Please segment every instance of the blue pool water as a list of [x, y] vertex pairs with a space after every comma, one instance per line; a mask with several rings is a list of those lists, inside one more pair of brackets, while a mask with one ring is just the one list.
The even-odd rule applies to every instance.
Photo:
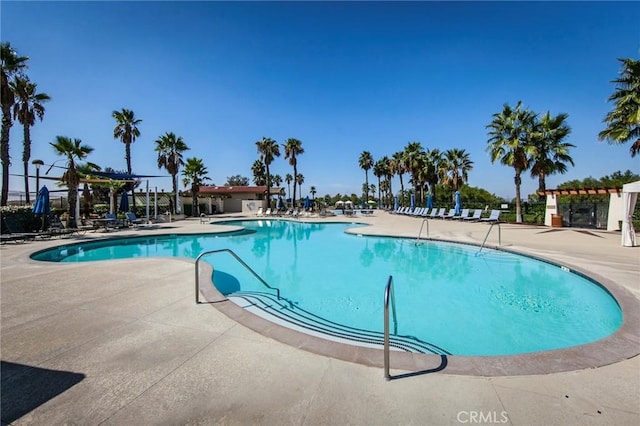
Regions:
[[[70, 245], [37, 253], [32, 256], [36, 260], [64, 262], [75, 262], [138, 257], [177, 256], [195, 258], [205, 250], [231, 249], [294, 306], [339, 324], [364, 330], [383, 331], [383, 292], [389, 275], [393, 276], [397, 306], [398, 334], [412, 336], [455, 355], [507, 355], [563, 348], [591, 342], [610, 335], [622, 325], [622, 312], [613, 297], [597, 283], [557, 265], [502, 251], [485, 249], [479, 254], [476, 246], [430, 241], [416, 245], [413, 240], [383, 237], [365, 237], [343, 233], [345, 229], [357, 226], [353, 224], [307, 223], [273, 220], [226, 222], [244, 227], [248, 231], [220, 235], [166, 236], [100, 241]], [[241, 291], [269, 291], [228, 254], [222, 253], [203, 258], [215, 266], [220, 292], [229, 295]]]

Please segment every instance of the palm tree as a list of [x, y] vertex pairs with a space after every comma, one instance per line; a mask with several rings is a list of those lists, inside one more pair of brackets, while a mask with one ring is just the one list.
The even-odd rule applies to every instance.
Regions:
[[[166, 134], [161, 136], [155, 141], [156, 145], [154, 149], [158, 154], [157, 161], [158, 168], [164, 168], [172, 177], [173, 192], [177, 200], [178, 194], [178, 182], [177, 177], [181, 165], [184, 165], [183, 152], [189, 150], [188, 146], [184, 142], [182, 137], [178, 137], [172, 132], [167, 132]], [[177, 213], [177, 202], [173, 205], [173, 213]]]
[[87, 145], [83, 145], [80, 139], [72, 139], [68, 137], [56, 136], [56, 142], [49, 142], [56, 154], [66, 157], [67, 161], [66, 170], [61, 179], [63, 183], [67, 185], [68, 191], [68, 211], [67, 228], [77, 228], [77, 224], [75, 215], [76, 209], [76, 205], [78, 194], [78, 188], [80, 180], [80, 176], [76, 168], [75, 160], [84, 160], [94, 149]]
[[[293, 138], [289, 138], [283, 146], [285, 153], [285, 159], [288, 159], [291, 166], [293, 166], [293, 176], [298, 176], [297, 169], [297, 156], [303, 154], [304, 150], [302, 147], [302, 142], [298, 140]], [[295, 184], [294, 188], [292, 200], [292, 205], [295, 205], [296, 197]], [[302, 194], [300, 191], [300, 198], [302, 198]]]
[[270, 138], [263, 137], [262, 140], [255, 142], [259, 155], [260, 153], [261, 161], [264, 163], [266, 171], [267, 195], [268, 203], [271, 203], [270, 184], [271, 181], [270, 176], [270, 170], [269, 166], [273, 161], [275, 157], [279, 157], [280, 153], [279, 146], [276, 141]]
[[385, 156], [381, 159], [375, 162], [373, 169], [373, 174], [377, 177], [378, 181], [378, 200], [381, 200], [381, 192], [382, 188], [381, 183], [381, 178], [386, 176], [387, 172], [388, 162], [388, 157]]
[[114, 139], [118, 139], [125, 144], [125, 156], [128, 174], [132, 174], [131, 157], [131, 144], [140, 136], [140, 132], [137, 126], [143, 121], [140, 119], [136, 119], [133, 111], [124, 108], [120, 111], [113, 111], [112, 114], [117, 123], [114, 129], [113, 136], [114, 134]]
[[[296, 183], [299, 185], [299, 191], [301, 195], [302, 193], [302, 185], [304, 182], [304, 177], [302, 174], [298, 173], [296, 176], [295, 183]], [[294, 195], [295, 193], [295, 185], [294, 183]], [[294, 205], [296, 204], [291, 204]]]
[[522, 222], [521, 199], [520, 193], [521, 177], [522, 172], [528, 170], [530, 166], [530, 161], [533, 150], [531, 142], [535, 123], [535, 114], [527, 109], [522, 109], [522, 102], [518, 101], [515, 109], [505, 103], [502, 112], [493, 114], [493, 121], [486, 126], [489, 130], [488, 135], [490, 136], [486, 150], [490, 153], [492, 163], [498, 160], [504, 165], [514, 168], [515, 173], [514, 180], [516, 192], [515, 196], [516, 208], [516, 222]]
[[449, 186], [453, 192], [458, 191], [462, 184], [468, 182], [468, 172], [473, 169], [473, 161], [471, 161], [468, 153], [466, 153], [464, 149], [451, 149], [444, 152], [445, 171], [445, 178], [443, 183]]
[[182, 173], [183, 177], [183, 185], [186, 186], [191, 185], [192, 203], [192, 217], [196, 217], [200, 215], [198, 196], [200, 190], [200, 186], [202, 186], [205, 180], [211, 180], [207, 175], [208, 171], [201, 159], [194, 157], [187, 159]]
[[372, 168], [374, 163], [373, 157], [372, 157], [371, 153], [367, 151], [363, 151], [360, 156], [358, 161], [359, 167], [365, 171], [365, 179], [366, 191], [364, 195], [364, 202], [368, 201], [368, 193], [369, 189], [368, 178], [368, 170]]
[[255, 160], [252, 166], [253, 180], [255, 185], [259, 186], [266, 185], [265, 168], [263, 163], [259, 160]]
[[424, 179], [428, 186], [434, 201], [436, 197], [436, 188], [440, 179], [443, 161], [442, 154], [439, 150], [434, 148], [425, 152], [425, 161], [423, 165], [423, 173]]
[[287, 183], [288, 187], [288, 198], [291, 198], [291, 188], [290, 184], [292, 183], [294, 179], [292, 175], [288, 173], [287, 173], [285, 177], [285, 182]]
[[0, 160], [2, 164], [2, 187], [0, 201], [0, 206], [6, 206], [8, 199], [10, 158], [9, 149], [9, 134], [12, 123], [11, 109], [14, 103], [14, 94], [10, 87], [9, 82], [13, 76], [20, 75], [27, 66], [28, 57], [22, 57], [18, 55], [8, 42], [2, 42], [0, 48], [0, 97], [2, 113], [2, 122], [0, 140]]
[[406, 164], [404, 159], [404, 155], [402, 151], [393, 154], [392, 159], [392, 168], [393, 174], [397, 174], [399, 177], [401, 188], [400, 194], [402, 195], [402, 200], [401, 204], [404, 205], [404, 192], [403, 175], [406, 171]]
[[562, 141], [571, 133], [571, 129], [566, 123], [569, 114], [563, 113], [559, 114], [553, 118], [548, 111], [537, 124], [533, 140], [534, 152], [532, 156], [531, 176], [538, 179], [538, 191], [544, 191], [546, 188], [546, 176], [557, 173], [564, 174], [567, 170], [567, 163], [574, 165], [573, 159], [569, 154], [569, 149], [574, 147], [574, 145]]
[[607, 140], [610, 143], [616, 143], [620, 144], [633, 141], [630, 151], [632, 158], [640, 152], [640, 60], [628, 59], [618, 59], [622, 64], [621, 76], [618, 79], [611, 81], [617, 85], [616, 91], [607, 100], [615, 102], [614, 109], [608, 113], [603, 121], [607, 124], [607, 128], [599, 133], [599, 141]]
[[273, 185], [274, 186], [278, 188], [281, 186], [282, 182], [282, 177], [278, 174], [277, 174], [272, 177], [272, 181]]
[[414, 189], [414, 194], [417, 194], [417, 189], [420, 185], [419, 178], [419, 171], [423, 168], [424, 162], [424, 151], [420, 143], [415, 141], [407, 144], [403, 152], [403, 160], [406, 167], [406, 171], [411, 174], [411, 179]]
[[315, 203], [315, 195], [317, 192], [317, 191], [315, 186], [311, 186], [310, 188], [310, 192], [312, 196], [312, 199]]
[[23, 162], [26, 200], [26, 203], [30, 203], [29, 188], [29, 169], [28, 167], [31, 154], [31, 147], [30, 128], [35, 124], [36, 118], [43, 119], [45, 109], [42, 104], [51, 98], [45, 93], [36, 93], [37, 85], [31, 82], [26, 78], [17, 76], [10, 84], [11, 89], [17, 99], [13, 107], [13, 117], [19, 121], [23, 126], [23, 154], [22, 158]]

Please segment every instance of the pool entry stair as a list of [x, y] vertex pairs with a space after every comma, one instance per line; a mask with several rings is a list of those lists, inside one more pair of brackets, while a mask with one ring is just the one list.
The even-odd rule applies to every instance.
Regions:
[[[362, 345], [383, 347], [386, 339], [383, 332], [354, 328], [333, 322], [300, 308], [285, 298], [281, 298], [266, 292], [243, 291], [229, 294], [228, 298], [240, 306], [274, 322], [296, 329], [309, 332], [331, 340], [343, 340]], [[389, 346], [397, 350], [415, 353], [440, 354], [448, 354], [436, 346], [410, 336], [401, 336], [393, 334], [389, 336]]]
[[[396, 350], [415, 353], [450, 355], [447, 351], [434, 345], [411, 336], [398, 335], [394, 304], [393, 308], [394, 328], [393, 336], [388, 331], [388, 317], [387, 294], [390, 283], [385, 291], [385, 332], [356, 328], [333, 322], [300, 308], [293, 302], [281, 296], [279, 289], [271, 286], [262, 278], [234, 252], [230, 249], [220, 249], [200, 253], [195, 262], [195, 298], [196, 304], [200, 303], [199, 263], [204, 256], [222, 253], [228, 253], [261, 282], [271, 292], [249, 291], [238, 291], [227, 294], [228, 299], [242, 307], [272, 321], [303, 332], [310, 332], [331, 340], [346, 341], [354, 344], [383, 347], [387, 353], [390, 347]], [[391, 276], [388, 283], [392, 282]]]

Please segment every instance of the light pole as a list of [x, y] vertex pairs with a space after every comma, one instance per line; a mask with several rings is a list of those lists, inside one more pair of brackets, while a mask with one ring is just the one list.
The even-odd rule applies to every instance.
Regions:
[[39, 185], [40, 167], [44, 165], [44, 161], [37, 159], [33, 159], [32, 163], [36, 168], [36, 197], [37, 199], [37, 194], [39, 191]]

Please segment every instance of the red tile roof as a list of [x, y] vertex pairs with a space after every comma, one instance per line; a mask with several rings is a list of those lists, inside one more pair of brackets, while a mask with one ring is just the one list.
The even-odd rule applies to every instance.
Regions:
[[267, 187], [265, 186], [200, 186], [200, 194], [211, 194], [215, 195], [228, 194], [262, 194], [266, 193]]

